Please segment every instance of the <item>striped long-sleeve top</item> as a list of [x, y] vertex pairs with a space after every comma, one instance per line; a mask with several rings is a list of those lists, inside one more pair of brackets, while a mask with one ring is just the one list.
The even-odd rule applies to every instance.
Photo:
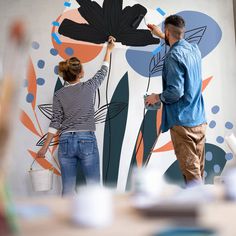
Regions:
[[72, 131], [95, 131], [94, 108], [94, 99], [95, 93], [107, 75], [109, 64], [108, 62], [104, 62], [100, 70], [96, 73], [94, 77], [85, 82], [79, 82], [74, 84], [70, 84], [66, 85], [54, 94], [53, 103], [53, 113], [50, 125], [49, 126], [49, 132], [55, 134], [59, 129], [60, 133]]

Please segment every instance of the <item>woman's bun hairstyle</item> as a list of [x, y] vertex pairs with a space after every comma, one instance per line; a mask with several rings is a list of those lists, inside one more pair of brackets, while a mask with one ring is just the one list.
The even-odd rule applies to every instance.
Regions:
[[73, 58], [68, 59], [65, 61], [60, 62], [59, 65], [58, 71], [60, 76], [63, 77], [64, 80], [69, 82], [71, 81], [75, 81], [77, 77], [77, 75], [81, 72], [82, 68], [82, 67], [81, 63], [79, 59], [75, 57], [71, 57]]

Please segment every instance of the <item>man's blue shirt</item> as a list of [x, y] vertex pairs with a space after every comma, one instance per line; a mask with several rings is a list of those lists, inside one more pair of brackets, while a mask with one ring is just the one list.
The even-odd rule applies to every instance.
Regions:
[[197, 45], [192, 45], [183, 39], [173, 44], [166, 56], [164, 63], [162, 76], [163, 84], [163, 91], [160, 97], [163, 104], [162, 124], [161, 126], [162, 132], [166, 132], [172, 127], [176, 125], [191, 127], [199, 125], [206, 122], [204, 104], [202, 93], [201, 57], [201, 53]]

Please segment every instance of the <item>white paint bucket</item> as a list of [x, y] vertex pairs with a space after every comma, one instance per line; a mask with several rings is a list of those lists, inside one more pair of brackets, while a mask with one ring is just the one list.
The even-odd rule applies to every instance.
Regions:
[[72, 202], [72, 210], [71, 208], [72, 221], [76, 224], [84, 227], [99, 228], [103, 228], [107, 227], [111, 225], [113, 220], [113, 201], [112, 192], [108, 189], [103, 188], [99, 186], [85, 186], [78, 189], [78, 194], [74, 198]]
[[35, 161], [36, 160], [34, 160], [29, 171], [29, 173], [32, 185], [34, 191], [48, 191], [52, 189], [53, 183], [53, 168], [51, 169], [42, 169], [34, 170], [33, 171], [32, 166]]

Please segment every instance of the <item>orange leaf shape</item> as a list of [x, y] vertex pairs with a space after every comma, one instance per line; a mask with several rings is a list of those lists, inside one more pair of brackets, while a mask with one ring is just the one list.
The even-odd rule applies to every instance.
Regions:
[[161, 152], [170, 151], [174, 149], [172, 142], [171, 140], [170, 142], [169, 142], [163, 146], [157, 149], [153, 150], [153, 152]]
[[162, 118], [162, 105], [161, 108], [157, 110], [156, 118], [156, 122], [157, 136], [161, 135], [160, 134], [160, 130]]
[[49, 169], [53, 168], [54, 170], [54, 174], [59, 175], [57, 176], [61, 176], [60, 172], [49, 162], [44, 158], [37, 158], [37, 154], [34, 152], [30, 150], [28, 150], [28, 151], [33, 158], [45, 169]]
[[58, 144], [56, 145], [54, 145], [52, 149], [52, 154], [55, 152], [58, 146]]
[[41, 137], [39, 133], [36, 129], [32, 121], [28, 115], [23, 111], [21, 111], [21, 115], [20, 119], [23, 125], [27, 128], [33, 133], [40, 137]]
[[142, 132], [140, 131], [136, 145], [136, 159], [138, 168], [141, 168], [142, 166], [143, 161], [144, 149], [144, 144], [143, 139]]
[[[59, 135], [56, 135], [55, 137], [54, 135], [53, 142], [58, 143], [59, 143]], [[58, 144], [57, 144], [53, 146], [52, 149], [52, 155], [54, 153], [58, 146]]]
[[209, 84], [213, 77], [214, 76], [212, 76], [208, 78], [203, 81], [202, 86], [202, 91], [206, 90], [205, 89]]
[[33, 64], [31, 57], [30, 59], [28, 69], [27, 77], [28, 83], [28, 93], [32, 94], [34, 99], [33, 100], [31, 104], [32, 104], [32, 107], [34, 111], [35, 109], [36, 100], [37, 86], [36, 75]]

